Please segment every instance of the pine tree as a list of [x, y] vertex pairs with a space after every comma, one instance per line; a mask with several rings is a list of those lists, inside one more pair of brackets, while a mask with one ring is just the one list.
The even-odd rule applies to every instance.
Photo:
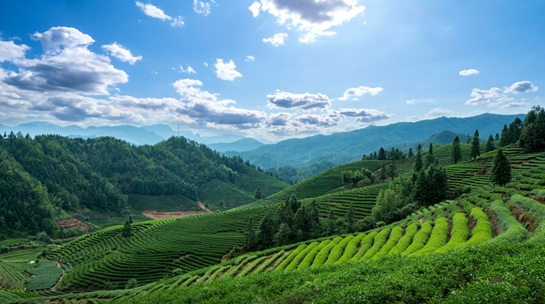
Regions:
[[386, 153], [383, 147], [380, 147], [378, 154], [378, 160], [385, 160], [386, 158]]
[[420, 144], [419, 144], [417, 148], [416, 160], [415, 165], [414, 171], [417, 172], [419, 172], [422, 168], [423, 164], [422, 161], [422, 157], [421, 152], [422, 148]]
[[127, 238], [133, 236], [132, 227], [130, 223], [128, 219], [125, 223], [121, 233], [123, 237]]
[[493, 139], [492, 135], [490, 135], [487, 142], [485, 149], [485, 152], [488, 152], [494, 150], [496, 148], [494, 143], [494, 139]]
[[492, 170], [491, 179], [492, 183], [502, 186], [510, 182], [511, 178], [511, 166], [509, 161], [505, 154], [504, 154], [502, 149], [499, 149], [494, 159]]
[[476, 130], [473, 137], [472, 142], [472, 144], [470, 154], [470, 158], [476, 159], [476, 158], [480, 156], [481, 152], [480, 151], [480, 145], [479, 134], [478, 130]]
[[259, 186], [257, 186], [257, 187], [254, 194], [254, 198], [258, 200], [263, 198], [263, 195]]
[[414, 156], [414, 153], [412, 149], [413, 148], [409, 148], [408, 154], [408, 158], [410, 158]]
[[254, 249], [255, 246], [257, 242], [257, 237], [253, 228], [253, 223], [252, 219], [248, 219], [247, 227], [245, 233], [245, 237], [244, 249], [250, 250]]
[[458, 136], [456, 136], [453, 141], [452, 145], [452, 149], [451, 153], [452, 161], [455, 165], [456, 164], [462, 159], [462, 153], [460, 144], [460, 140]]
[[499, 145], [502, 147], [506, 146], [510, 143], [509, 140], [509, 132], [506, 124], [504, 124], [504, 126], [502, 130]]
[[433, 154], [433, 145], [431, 142], [429, 146], [429, 151], [427, 156], [426, 157], [425, 166], [426, 168], [434, 164], [435, 164], [435, 158]]

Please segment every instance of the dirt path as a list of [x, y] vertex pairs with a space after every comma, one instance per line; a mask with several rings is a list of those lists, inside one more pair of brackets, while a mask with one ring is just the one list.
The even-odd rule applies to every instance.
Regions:
[[212, 211], [210, 209], [206, 208], [206, 207], [202, 202], [198, 201], [197, 200], [198, 205], [202, 210], [207, 212], [208, 213], [212, 213]]

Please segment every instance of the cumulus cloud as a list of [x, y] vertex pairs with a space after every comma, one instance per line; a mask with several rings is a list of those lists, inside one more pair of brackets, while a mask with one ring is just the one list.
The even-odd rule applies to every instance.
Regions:
[[409, 99], [411, 100], [406, 100], [406, 104], [408, 105], [425, 104], [434, 104], [436, 103], [435, 100], [431, 99]]
[[236, 65], [233, 60], [227, 61], [229, 62], [224, 62], [222, 58], [218, 58], [214, 66], [217, 77], [223, 80], [230, 81], [232, 81], [239, 77], [242, 77], [242, 74], [236, 70]]
[[251, 55], [247, 55], [249, 56], [246, 56], [245, 61], [250, 62], [251, 62], [255, 61], [255, 57]]
[[137, 61], [142, 60], [142, 56], [134, 56], [131, 52], [131, 51], [126, 48], [122, 45], [117, 43], [117, 42], [112, 43], [114, 44], [104, 45], [101, 48], [107, 51], [114, 57], [124, 62], [126, 62], [132, 65], [134, 65]]
[[28, 46], [24, 45], [17, 45], [12, 41], [4, 41], [0, 39], [0, 63], [6, 61], [10, 61], [16, 59], [23, 58], [25, 55], [26, 51], [30, 49]]
[[33, 59], [20, 59], [14, 62], [19, 69], [18, 73], [13, 72], [4, 78], [5, 83], [23, 90], [28, 90], [40, 92], [72, 92], [93, 95], [109, 95], [108, 89], [118, 84], [128, 82], [128, 76], [125, 72], [114, 67], [107, 56], [99, 55], [90, 51], [87, 46], [94, 41], [91, 37], [74, 28], [55, 27], [45, 32], [33, 34], [33, 38], [41, 41], [45, 52], [41, 58]]
[[538, 91], [538, 87], [533, 84], [532, 82], [528, 81], [521, 81], [513, 83], [509, 88], [508, 88], [503, 92], [508, 93], [514, 93], [516, 94], [521, 93], [525, 93], [534, 92]]
[[255, 1], [249, 6], [248, 10], [249, 9], [250, 10], [254, 18], [258, 17], [260, 12], [261, 4], [259, 2]]
[[194, 12], [199, 14], [208, 15], [211, 13], [212, 7], [212, 6], [216, 4], [217, 3], [213, 0], [209, 1], [202, 1], [194, 0], [193, 3], [193, 8]]
[[262, 41], [265, 43], [268, 43], [275, 47], [277, 47], [281, 45], [284, 45], [285, 41], [285, 37], [286, 39], [288, 35], [287, 33], [277, 33], [272, 36], [274, 37], [265, 38], [264, 37]]
[[62, 51], [63, 48], [68, 48], [85, 47], [95, 42], [92, 37], [79, 31], [78, 29], [70, 27], [52, 27], [47, 31], [43, 33], [36, 33], [32, 35], [32, 39], [36, 40], [41, 42], [43, 49], [47, 52], [54, 53]]
[[145, 4], [141, 2], [137, 1], [136, 2], [136, 6], [146, 15], [153, 18], [159, 19], [163, 21], [171, 21], [171, 26], [174, 27], [183, 27], [185, 24], [184, 20], [182, 16], [172, 17], [167, 14], [161, 9], [151, 4]]
[[483, 89], [473, 88], [470, 95], [470, 99], [466, 101], [466, 104], [471, 105], [486, 104], [492, 106], [501, 104], [512, 100], [512, 98], [502, 93], [501, 89], [497, 87], [492, 88], [487, 90]]
[[338, 125], [338, 117], [334, 115], [324, 115], [308, 114], [304, 114], [297, 117], [296, 120], [302, 124], [311, 125], [322, 127], [330, 127]]
[[431, 110], [425, 115], [432, 117], [435, 117], [452, 115], [452, 111], [451, 111], [445, 109], [439, 108], [435, 108]]
[[339, 110], [339, 113], [344, 116], [351, 117], [356, 117], [356, 121], [367, 123], [387, 119], [394, 116], [385, 112], [374, 109], [365, 109], [361, 108], [357, 109], [353, 108], [344, 108]]
[[288, 113], [276, 113], [269, 115], [269, 116], [267, 120], [267, 125], [272, 127], [285, 126], [289, 125], [291, 121], [292, 114]]
[[307, 43], [313, 42], [317, 37], [327, 35], [332, 35], [336, 33], [330, 29], [339, 26], [355, 17], [363, 12], [366, 7], [358, 5], [357, 0], [301, 0], [297, 1], [285, 0], [262, 0], [259, 2], [255, 1], [249, 8], [255, 18], [262, 12], [267, 12], [277, 18], [278, 23], [284, 25], [289, 29], [297, 29], [305, 34], [300, 38], [300, 42]]
[[367, 94], [374, 96], [379, 94], [379, 93], [383, 91], [383, 87], [375, 87], [359, 86], [359, 87], [347, 89], [343, 94], [343, 96], [337, 99], [344, 101], [351, 99], [352, 100], [356, 100], [360, 97]]
[[327, 107], [331, 104], [329, 97], [323, 94], [318, 94], [304, 93], [300, 94], [281, 91], [278, 91], [274, 94], [267, 95], [268, 103], [268, 107], [277, 108], [300, 108], [305, 110], [316, 109], [323, 109]]
[[191, 120], [198, 126], [216, 127], [219, 125], [227, 125], [239, 129], [246, 129], [259, 126], [266, 118], [266, 114], [264, 112], [239, 108], [235, 107], [236, 102], [228, 99], [220, 100], [216, 94], [201, 90], [203, 84], [200, 80], [190, 79], [181, 79], [172, 84], [178, 93], [182, 96], [183, 102], [179, 104], [175, 110], [179, 114], [185, 116], [187, 120]]
[[463, 70], [459, 72], [459, 75], [462, 76], [468, 76], [475, 75], [479, 74], [479, 71], [475, 69], [465, 69], [467, 70]]

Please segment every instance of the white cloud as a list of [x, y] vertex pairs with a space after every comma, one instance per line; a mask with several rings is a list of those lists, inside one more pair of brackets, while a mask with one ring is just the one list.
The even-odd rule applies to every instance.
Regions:
[[329, 97], [323, 94], [316, 94], [306, 93], [300, 94], [281, 91], [278, 91], [274, 94], [267, 95], [268, 103], [268, 107], [273, 108], [300, 108], [305, 110], [318, 109], [323, 109], [327, 107], [331, 104]]
[[190, 66], [188, 64], [187, 68], [184, 68], [184, 67], [180, 65], [179, 67], [180, 71], [180, 72], [188, 74], [196, 74], [196, 70], [195, 70]]
[[60, 51], [65, 48], [85, 47], [95, 42], [92, 37], [88, 35], [83, 33], [76, 29], [71, 27], [52, 27], [47, 31], [43, 33], [36, 33], [32, 35], [32, 39], [36, 40], [41, 42], [43, 49], [47, 52], [51, 52], [55, 53]]
[[260, 12], [261, 4], [259, 2], [255, 1], [250, 5], [249, 9], [251, 12], [254, 18], [258, 17]]
[[503, 92], [508, 93], [515, 93], [513, 94], [524, 93], [534, 92], [538, 91], [538, 87], [533, 84], [532, 82], [528, 81], [520, 81], [514, 83], [508, 88]]
[[339, 117], [334, 115], [324, 115], [308, 114], [304, 114], [297, 117], [296, 120], [302, 124], [311, 125], [322, 127], [330, 127], [338, 125]]
[[144, 14], [150, 17], [162, 20], [163, 21], [171, 21], [170, 25], [173, 27], [182, 27], [186, 24], [182, 16], [172, 17], [167, 14], [161, 9], [151, 4], [145, 4], [138, 1], [136, 1], [136, 6], [139, 7]]
[[358, 86], [360, 87], [350, 88], [348, 89], [344, 92], [342, 97], [338, 98], [340, 100], [345, 101], [350, 99], [352, 100], [356, 100], [360, 97], [367, 94], [374, 96], [379, 94], [379, 93], [383, 91], [383, 87], [376, 87]]
[[498, 105], [512, 100], [512, 98], [502, 93], [502, 89], [495, 87], [488, 90], [474, 88], [470, 94], [471, 98], [465, 102], [466, 104], [471, 105], [486, 104], [492, 106]]
[[296, 1], [284, 0], [263, 0], [254, 2], [249, 8], [255, 18], [258, 16], [260, 11], [267, 12], [277, 18], [278, 23], [285, 26], [289, 29], [297, 29], [305, 34], [300, 38], [300, 42], [307, 43], [313, 42], [317, 37], [322, 36], [333, 35], [336, 33], [330, 29], [339, 26], [355, 17], [363, 12], [365, 8], [364, 6], [358, 6], [358, 0], [300, 0]]
[[138, 6], [144, 14], [150, 17], [158, 19], [165, 21], [166, 20], [172, 20], [172, 17], [166, 14], [164, 11], [157, 7], [151, 4], [144, 4], [138, 1], [136, 1], [137, 8]]
[[468, 76], [475, 75], [479, 74], [479, 71], [475, 69], [465, 69], [467, 70], [463, 70], [459, 72], [459, 75], [462, 76]]
[[236, 71], [236, 66], [233, 60], [227, 61], [229, 62], [224, 62], [222, 58], [218, 58], [214, 66], [217, 77], [223, 80], [230, 81], [232, 81], [237, 78], [242, 76], [241, 72]]
[[503, 109], [518, 108], [522, 107], [526, 107], [530, 106], [530, 104], [525, 102], [513, 102], [506, 104], [501, 107]]
[[452, 115], [452, 111], [447, 110], [445, 109], [439, 108], [435, 108], [431, 110], [425, 115], [432, 117], [447, 116]]
[[263, 41], [265, 43], [270, 43], [272, 46], [277, 47], [281, 45], [284, 45], [285, 41], [285, 38], [289, 37], [287, 33], [277, 33], [272, 36], [274, 37], [267, 38], [263, 38], [262, 42]]
[[25, 55], [26, 51], [30, 49], [28, 46], [24, 45], [17, 45], [12, 41], [4, 41], [0, 39], [0, 63], [6, 61], [10, 61], [16, 59], [23, 58]]
[[176, 106], [175, 112], [184, 116], [185, 121], [190, 121], [196, 125], [214, 128], [219, 128], [227, 126], [238, 129], [258, 128], [265, 120], [267, 115], [263, 112], [235, 107], [236, 102], [228, 99], [220, 100], [217, 95], [200, 89], [204, 85], [200, 80], [190, 79], [180, 79], [172, 85], [183, 98], [183, 102]]
[[128, 82], [128, 76], [124, 71], [116, 69], [111, 63], [109, 57], [96, 54], [87, 49], [88, 45], [94, 42], [91, 37], [74, 28], [60, 27], [55, 27], [43, 33], [35, 33], [32, 38], [41, 41], [45, 52], [40, 58], [32, 59], [19, 59], [14, 62], [18, 69], [18, 73], [13, 72], [3, 78], [4, 83], [22, 90], [41, 92], [70, 92], [93, 95], [109, 95], [108, 89], [113, 87], [117, 84]]
[[356, 121], [367, 123], [387, 119], [394, 116], [385, 112], [374, 109], [367, 109], [361, 108], [357, 109], [351, 108], [344, 108], [339, 110], [339, 113], [344, 116], [351, 117], [357, 117]]
[[117, 42], [112, 43], [114, 44], [107, 45], [103, 45], [102, 48], [103, 49], [109, 52], [111, 55], [124, 62], [128, 62], [129, 64], [133, 65], [138, 61], [142, 59], [142, 56], [134, 56], [131, 52], [131, 51], [126, 48], [122, 45], [117, 43]]
[[193, 8], [194, 12], [200, 14], [209, 15], [211, 12], [212, 6], [216, 4], [217, 3], [213, 0], [206, 2], [208, 1], [203, 1], [193, 0]]
[[247, 55], [249, 56], [246, 56], [245, 61], [250, 62], [251, 62], [255, 61], [255, 57], [251, 55]]

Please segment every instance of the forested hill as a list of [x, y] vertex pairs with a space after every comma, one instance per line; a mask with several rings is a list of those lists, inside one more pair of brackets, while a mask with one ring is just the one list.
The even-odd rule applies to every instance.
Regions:
[[[153, 146], [134, 146], [124, 141], [108, 137], [89, 139], [74, 139], [53, 135], [31, 137], [12, 133], [5, 137], [0, 136], [0, 231], [7, 233], [14, 231], [36, 233], [40, 231], [53, 232], [57, 229], [52, 219], [85, 207], [96, 211], [118, 213], [128, 208], [128, 194], [159, 195], [180, 194], [193, 201], [199, 200], [202, 188], [211, 183], [216, 183], [237, 193], [243, 197], [252, 197], [256, 186], [260, 186], [266, 196], [284, 188], [286, 184], [258, 171], [240, 158], [223, 156], [204, 145], [179, 137], [174, 137]], [[261, 181], [263, 185], [255, 184], [256, 178]]]
[[513, 115], [485, 114], [463, 118], [443, 117], [415, 122], [402, 122], [384, 126], [372, 126], [349, 132], [337, 133], [329, 135], [320, 135], [299, 139], [289, 139], [273, 145], [268, 145], [249, 151], [227, 153], [231, 155], [240, 155], [251, 163], [266, 169], [285, 166], [294, 167], [308, 166], [318, 161], [330, 161], [336, 164], [340, 164], [359, 160], [363, 154], [368, 154], [378, 150], [381, 146], [385, 148], [405, 148], [407, 144], [415, 145], [411, 148], [415, 149], [417, 144], [427, 140], [434, 134], [443, 131], [450, 131], [457, 134], [471, 135], [478, 129], [483, 139], [500, 131], [505, 124], [509, 125], [517, 116], [524, 121], [525, 114]]

